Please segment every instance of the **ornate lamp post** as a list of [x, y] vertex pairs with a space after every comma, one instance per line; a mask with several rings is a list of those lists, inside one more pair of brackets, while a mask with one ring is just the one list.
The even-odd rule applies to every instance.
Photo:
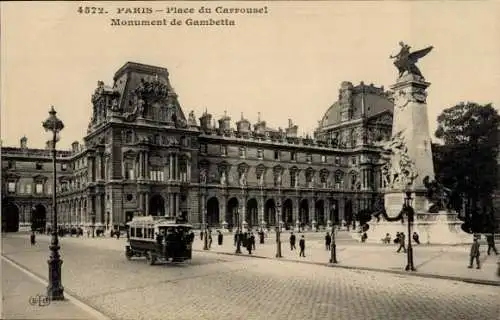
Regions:
[[59, 133], [64, 127], [63, 122], [57, 118], [55, 108], [52, 106], [49, 112], [49, 118], [43, 122], [43, 126], [46, 131], [52, 133], [52, 142], [51, 146], [52, 150], [53, 170], [53, 192], [52, 196], [53, 216], [53, 224], [51, 242], [49, 247], [50, 251], [50, 256], [48, 261], [49, 273], [49, 281], [47, 289], [47, 295], [52, 300], [64, 300], [63, 288], [61, 278], [61, 268], [63, 261], [60, 257], [59, 250], [57, 217], [57, 185], [56, 150], [56, 144], [59, 139]]
[[208, 250], [208, 236], [207, 219], [207, 209], [205, 209], [202, 216], [203, 218], [203, 239], [204, 243], [203, 246], [203, 250]]
[[[332, 225], [331, 236], [331, 253], [330, 260], [329, 262], [333, 264], [338, 263], [336, 256], [336, 249], [335, 232], [336, 232], [335, 228], [336, 224], [335, 219], [332, 220], [334, 220]], [[333, 213], [335, 212], [336, 206], [334, 203], [332, 206], [332, 219], [333, 217]]]
[[276, 254], [276, 258], [280, 258], [282, 257], [281, 248], [281, 242], [280, 238], [281, 228], [281, 194], [280, 185], [278, 185], [278, 197], [276, 211], [276, 241], [277, 247]]
[[406, 195], [404, 203], [404, 208], [406, 212], [408, 224], [407, 223], [408, 233], [408, 248], [407, 261], [407, 265], [405, 269], [407, 271], [416, 271], [416, 268], [414, 266], [413, 257], [412, 238], [411, 229], [414, 218], [414, 211], [411, 205], [412, 200], [411, 195], [411, 191], [405, 191]]
[[242, 235], [240, 227], [240, 219], [239, 215], [238, 208], [236, 208], [234, 209], [237, 219], [237, 238], [236, 249], [235, 253], [240, 254], [241, 254], [241, 240]]

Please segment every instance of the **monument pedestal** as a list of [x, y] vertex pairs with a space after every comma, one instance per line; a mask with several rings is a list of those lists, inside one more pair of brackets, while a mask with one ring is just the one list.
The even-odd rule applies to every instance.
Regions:
[[[471, 236], [461, 230], [462, 221], [457, 219], [457, 214], [443, 211], [436, 214], [428, 213], [420, 213], [416, 212], [416, 218], [412, 225], [412, 232], [418, 232], [420, 244], [435, 244], [446, 245], [467, 244], [471, 242]], [[384, 221], [382, 217], [378, 223], [375, 217], [369, 222], [370, 228], [367, 232], [368, 237], [367, 242], [374, 243], [382, 243], [382, 239], [388, 234], [390, 235], [392, 244], [397, 232], [404, 232], [406, 236], [404, 241], [408, 241], [407, 226], [406, 216], [403, 222], [399, 221], [395, 222]]]

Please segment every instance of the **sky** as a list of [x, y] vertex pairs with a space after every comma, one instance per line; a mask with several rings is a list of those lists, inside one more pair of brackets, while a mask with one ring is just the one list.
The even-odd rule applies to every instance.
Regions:
[[[47, 137], [41, 125], [52, 104], [65, 125], [59, 146], [68, 150], [72, 141], [82, 141], [91, 115], [91, 96], [99, 79], [112, 86], [114, 73], [128, 61], [167, 67], [170, 79], [186, 115], [193, 109], [198, 118], [206, 108], [217, 120], [226, 112], [237, 122], [242, 115], [255, 124], [259, 111], [270, 127], [287, 127], [289, 117], [299, 126], [299, 133], [311, 133], [330, 105], [337, 100], [341, 81], [361, 82], [387, 88], [396, 81], [397, 71], [388, 56], [399, 51], [398, 41], [405, 41], [416, 50], [432, 45], [433, 51], [417, 64], [430, 84], [427, 98], [430, 135], [434, 135], [437, 117], [441, 111], [463, 101], [491, 103], [498, 109], [500, 105], [500, 1], [423, 1], [399, 2], [383, 1], [237, 2], [175, 2], [41, 2], [35, 3], [1, 2], [1, 137], [3, 146], [17, 146], [22, 135], [27, 136], [29, 147], [43, 148]], [[111, 18], [130, 19], [215, 19], [228, 18], [235, 20], [236, 26], [110, 26]], [[168, 14], [154, 11], [174, 6], [179, 8], [222, 7], [267, 7], [267, 14]], [[118, 8], [152, 8], [153, 14], [118, 14]], [[78, 6], [103, 7], [106, 14], [79, 14]]]

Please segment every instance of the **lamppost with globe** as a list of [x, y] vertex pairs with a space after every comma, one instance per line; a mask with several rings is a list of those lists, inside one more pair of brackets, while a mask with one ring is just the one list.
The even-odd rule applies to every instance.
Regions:
[[281, 248], [281, 238], [280, 240], [281, 229], [281, 184], [280, 186], [281, 181], [279, 181], [278, 188], [278, 196], [276, 210], [276, 242], [277, 246], [276, 253], [276, 258], [280, 258], [282, 257]]
[[59, 250], [60, 248], [58, 239], [57, 208], [57, 184], [56, 149], [56, 144], [59, 139], [59, 133], [64, 127], [63, 122], [57, 118], [55, 108], [52, 106], [49, 112], [49, 118], [43, 122], [44, 129], [52, 134], [51, 141], [53, 168], [53, 192], [52, 196], [53, 216], [53, 224], [51, 242], [49, 247], [50, 251], [50, 256], [48, 261], [49, 273], [49, 278], [47, 290], [47, 294], [50, 300], [64, 300], [64, 290], [61, 279], [61, 268], [63, 261], [60, 257]]
[[408, 222], [407, 226], [408, 238], [408, 246], [407, 261], [407, 265], [405, 269], [407, 271], [416, 271], [416, 268], [414, 266], [413, 256], [412, 239], [411, 229], [414, 218], [414, 211], [411, 205], [412, 200], [411, 195], [411, 191], [407, 191], [405, 192], [406, 196], [404, 202], [403, 209], [405, 210], [407, 217]]

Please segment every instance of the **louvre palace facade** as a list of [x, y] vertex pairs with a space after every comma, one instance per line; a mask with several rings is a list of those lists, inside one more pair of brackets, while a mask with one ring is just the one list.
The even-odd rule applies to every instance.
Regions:
[[[57, 189], [58, 220], [61, 225], [106, 228], [123, 224], [135, 215], [156, 215], [181, 216], [197, 227], [205, 221], [213, 228], [245, 225], [250, 227], [275, 226], [278, 218], [286, 228], [318, 228], [336, 222], [353, 221], [360, 209], [370, 208], [381, 194], [380, 150], [376, 143], [391, 137], [393, 101], [383, 87], [345, 82], [341, 84], [338, 100], [326, 110], [312, 136], [298, 137], [298, 126], [290, 119], [287, 128], [272, 128], [259, 116], [257, 123], [251, 123], [242, 116], [234, 121], [227, 113], [217, 120], [207, 111], [197, 117], [193, 112], [185, 113], [170, 82], [167, 69], [143, 64], [128, 62], [115, 73], [113, 86], [109, 86], [100, 81], [91, 97], [92, 115], [83, 143], [73, 142], [70, 151], [57, 151], [58, 184]], [[16, 231], [21, 228], [43, 228], [52, 222], [52, 166], [50, 149], [29, 149], [27, 137], [22, 137], [18, 147], [2, 147], [2, 225], [4, 231]]]

